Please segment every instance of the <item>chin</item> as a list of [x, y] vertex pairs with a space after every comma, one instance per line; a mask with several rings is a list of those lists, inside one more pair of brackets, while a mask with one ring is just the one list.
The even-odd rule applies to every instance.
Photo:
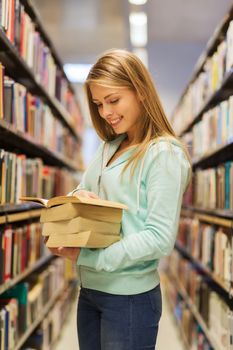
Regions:
[[116, 135], [121, 134], [125, 133], [126, 132], [120, 129], [114, 129], [115, 134], [118, 134]]

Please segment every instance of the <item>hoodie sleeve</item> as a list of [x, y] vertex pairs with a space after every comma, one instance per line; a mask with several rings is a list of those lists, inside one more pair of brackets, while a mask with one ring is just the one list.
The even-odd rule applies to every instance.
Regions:
[[147, 168], [146, 181], [147, 204], [148, 209], [147, 218], [143, 230], [128, 235], [118, 242], [104, 249], [98, 249], [94, 250], [86, 249], [82, 249], [77, 262], [78, 264], [93, 268], [99, 271], [103, 270], [109, 272], [113, 271], [134, 265], [138, 262], [158, 259], [165, 255], [169, 255], [173, 249], [176, 237], [181, 207], [183, 194], [187, 184], [189, 164], [184, 155], [180, 156], [171, 150], [162, 150], [149, 159], [149, 164]]

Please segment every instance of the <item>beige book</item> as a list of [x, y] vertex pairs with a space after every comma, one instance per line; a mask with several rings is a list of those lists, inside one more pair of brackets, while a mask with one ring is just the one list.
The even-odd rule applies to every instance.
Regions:
[[33, 288], [29, 290], [28, 295], [28, 300], [29, 302], [33, 302], [37, 299], [38, 299], [41, 294], [43, 287], [41, 283], [38, 283], [36, 284], [32, 287]]
[[80, 196], [59, 196], [49, 199], [49, 200], [41, 198], [35, 197], [20, 197], [19, 199], [22, 201], [29, 201], [38, 203], [42, 205], [47, 208], [53, 207], [54, 206], [63, 204], [68, 203], [79, 203], [98, 206], [122, 209], [128, 209], [126, 205], [117, 202], [99, 199], [88, 198]]
[[120, 223], [122, 219], [122, 211], [117, 208], [104, 207], [100, 206], [83, 204], [82, 203], [78, 204], [74, 203], [68, 203], [60, 205], [49, 208], [42, 208], [40, 220], [42, 223], [49, 222], [55, 222], [65, 220], [69, 220], [79, 216], [89, 219], [118, 223]]
[[106, 222], [88, 219], [80, 217], [73, 218], [75, 219], [55, 222], [44, 223], [43, 227], [42, 236], [48, 236], [52, 234], [61, 235], [71, 234], [84, 231], [93, 231], [101, 233], [104, 233], [112, 235], [118, 235], [120, 232], [121, 223], [116, 223]]
[[103, 248], [107, 247], [116, 242], [120, 240], [120, 236], [114, 235], [110, 235], [89, 231], [85, 231], [87, 232], [79, 232], [78, 234], [58, 235], [54, 234], [50, 235], [46, 243], [46, 246], [50, 248], [65, 247], [75, 247], [98, 248]]

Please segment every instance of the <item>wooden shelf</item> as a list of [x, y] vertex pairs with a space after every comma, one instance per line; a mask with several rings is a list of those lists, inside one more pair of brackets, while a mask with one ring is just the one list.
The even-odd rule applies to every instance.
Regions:
[[25, 203], [16, 204], [14, 203], [0, 204], [0, 217], [3, 216], [15, 213], [20, 213], [26, 211], [40, 209], [40, 211], [42, 207], [40, 204], [36, 203], [29, 202], [25, 202]]
[[182, 216], [189, 217], [194, 217], [202, 221], [212, 224], [222, 226], [229, 228], [232, 228], [233, 226], [233, 220], [232, 222], [233, 217], [233, 213], [231, 211], [232, 219], [226, 219], [221, 217], [217, 217], [203, 213], [204, 214], [200, 213], [200, 214], [194, 210], [186, 209], [182, 209], [181, 214]]
[[33, 210], [28, 210], [20, 212], [9, 214], [8, 213], [6, 210], [1, 213], [3, 214], [2, 216], [0, 211], [0, 225], [10, 223], [27, 220], [30, 220], [39, 217], [41, 213], [41, 209]]
[[201, 214], [205, 215], [206, 220], [208, 220], [207, 216], [210, 216], [212, 221], [215, 220], [215, 224], [217, 224], [219, 223], [220, 226], [223, 222], [221, 223], [222, 222], [216, 219], [228, 219], [228, 221], [224, 221], [224, 222], [224, 226], [231, 227], [232, 229], [233, 223], [233, 211], [225, 209], [215, 209], [199, 208], [192, 206], [183, 206], [182, 209], [186, 211], [186, 213], [190, 212], [190, 214], [193, 213]]
[[203, 272], [222, 289], [229, 294], [231, 294], [231, 286], [230, 284], [228, 285], [211, 271], [206, 267], [203, 265], [188, 252], [179, 242], [176, 242], [175, 247], [180, 254], [185, 257], [189, 260], [195, 265]]
[[18, 51], [8, 39], [2, 29], [0, 29], [0, 60], [6, 68], [6, 74], [15, 80], [27, 87], [29, 91], [33, 94], [38, 96], [42, 98], [49, 106], [53, 112], [70, 131], [77, 140], [79, 140], [79, 137], [71, 124], [69, 120], [71, 116], [66, 112], [64, 112], [64, 108], [59, 101], [55, 98], [49, 95], [42, 85], [36, 79], [32, 70], [27, 64], [19, 55]]
[[18, 276], [12, 279], [1, 285], [0, 286], [0, 294], [1, 294], [8, 290], [31, 274], [33, 272], [37, 270], [43, 266], [44, 265], [45, 265], [53, 259], [54, 259], [54, 256], [50, 254], [50, 255], [42, 257], [34, 264], [26, 269]]
[[209, 152], [200, 158], [198, 159], [193, 159], [193, 161], [192, 165], [194, 169], [199, 168], [204, 169], [217, 166], [222, 163], [233, 160], [233, 140], [228, 144], [221, 146], [214, 150]]
[[175, 109], [175, 112], [182, 102], [182, 100], [188, 89], [191, 83], [195, 80], [197, 76], [203, 69], [203, 67], [206, 61], [207, 57], [210, 57], [215, 52], [223, 37], [226, 32], [230, 22], [233, 17], [233, 7], [232, 5], [228, 12], [224, 17], [219, 25], [214, 32], [212, 36], [207, 43], [206, 47], [204, 51], [199, 58], [195, 66], [192, 74], [190, 80], [189, 78], [189, 83], [185, 89]]
[[183, 287], [180, 283], [178, 278], [170, 271], [169, 272], [169, 273], [174, 282], [174, 285], [177, 291], [181, 296], [189, 308], [194, 317], [204, 333], [209, 342], [214, 349], [215, 350], [224, 350], [224, 349], [219, 342], [211, 332], [208, 328], [205, 322], [194, 304]]
[[29, 135], [18, 130], [12, 125], [3, 120], [0, 120], [0, 147], [5, 149], [7, 144], [9, 150], [15, 151], [16, 150], [23, 152], [28, 156], [35, 157], [39, 157], [43, 159], [44, 164], [48, 165], [57, 166], [62, 166], [76, 171], [80, 169], [77, 164], [73, 160], [64, 158], [57, 152], [51, 151], [44, 146], [39, 144], [36, 140]]
[[180, 138], [181, 137], [186, 133], [190, 131], [196, 123], [197, 123], [201, 120], [204, 113], [215, 106], [222, 101], [225, 100], [232, 95], [233, 74], [233, 69], [231, 69], [226, 75], [222, 82], [222, 83], [218, 90], [215, 91], [208, 99], [204, 104], [204, 105], [199, 112], [194, 118], [192, 122], [187, 126], [184, 129], [180, 134]]
[[50, 301], [49, 301], [41, 312], [38, 317], [30, 326], [27, 330], [21, 337], [14, 348], [14, 350], [19, 350], [33, 332], [36, 328], [42, 321], [48, 313], [49, 311], [55, 304], [60, 295], [62, 295], [63, 292], [66, 288], [67, 287], [63, 288], [54, 293], [54, 295]]

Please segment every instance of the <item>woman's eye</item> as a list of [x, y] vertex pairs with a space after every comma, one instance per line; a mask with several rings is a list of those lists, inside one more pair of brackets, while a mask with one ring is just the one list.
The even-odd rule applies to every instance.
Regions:
[[109, 102], [112, 103], [113, 103], [113, 104], [118, 102], [119, 100], [120, 99], [116, 99]]

